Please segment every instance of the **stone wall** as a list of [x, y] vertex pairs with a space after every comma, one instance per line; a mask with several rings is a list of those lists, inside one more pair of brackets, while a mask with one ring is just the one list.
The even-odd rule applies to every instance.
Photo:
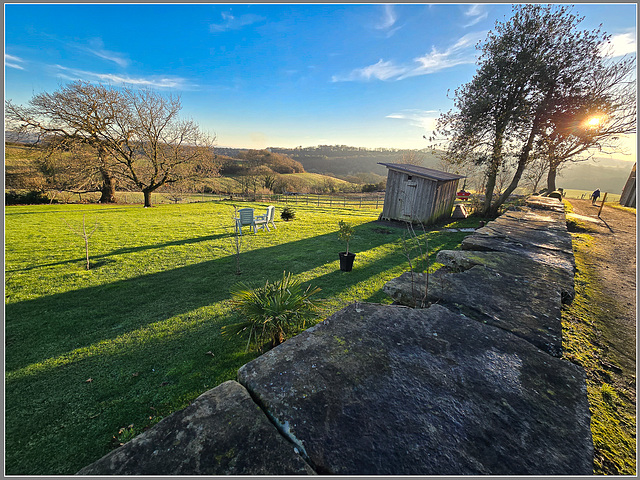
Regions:
[[[425, 278], [405, 274], [384, 287], [396, 301], [395, 305], [355, 303], [240, 368], [238, 378], [206, 392], [185, 409], [171, 415], [146, 432], [77, 473], [85, 475], [126, 474], [286, 475], [319, 474], [368, 475], [591, 475], [593, 451], [584, 370], [562, 359], [560, 312], [562, 304], [573, 300], [573, 258], [560, 201], [533, 198], [526, 207], [509, 212], [465, 239], [461, 251], [440, 252], [437, 259], [446, 266], [429, 277], [428, 291], [423, 290]], [[428, 308], [413, 308], [419, 302]]]

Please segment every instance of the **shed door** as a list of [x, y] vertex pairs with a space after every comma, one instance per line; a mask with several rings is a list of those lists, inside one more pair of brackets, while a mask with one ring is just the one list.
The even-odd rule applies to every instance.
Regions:
[[402, 209], [402, 215], [407, 217], [411, 217], [413, 209], [415, 202], [417, 188], [417, 182], [410, 180], [406, 182], [405, 187], [403, 194]]

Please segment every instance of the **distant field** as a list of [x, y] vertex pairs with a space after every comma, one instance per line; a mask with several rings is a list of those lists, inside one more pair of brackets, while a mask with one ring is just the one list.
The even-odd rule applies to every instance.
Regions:
[[[5, 145], [5, 161], [6, 183], [5, 188], [24, 188], [23, 185], [37, 185], [43, 183], [42, 175], [36, 171], [33, 162], [37, 157], [37, 151], [25, 146]], [[327, 192], [332, 190], [339, 191], [360, 191], [361, 185], [336, 178], [315, 173], [301, 173], [277, 175], [286, 183], [288, 191], [299, 192]], [[190, 182], [184, 186], [184, 190], [202, 191], [203, 187], [207, 187], [207, 191], [213, 191], [223, 193], [242, 191], [242, 184], [238, 176], [220, 176], [198, 179], [194, 184]], [[162, 193], [158, 192], [152, 195], [158, 198], [154, 203], [166, 203]], [[137, 198], [133, 195], [128, 193], [120, 195], [127, 198], [124, 202], [129, 204], [129, 198]], [[86, 199], [99, 197], [99, 195], [89, 194], [82, 196]], [[265, 189], [261, 187], [257, 189], [257, 193], [268, 193]], [[79, 196], [70, 196], [72, 201], [78, 201]], [[59, 199], [70, 195], [64, 194], [59, 194]]]
[[[593, 191], [585, 190], [569, 189], [565, 189], [566, 198], [589, 199]], [[606, 202], [619, 202], [620, 198], [620, 193], [607, 193]], [[601, 190], [601, 195], [598, 201], [602, 201], [605, 192]]]

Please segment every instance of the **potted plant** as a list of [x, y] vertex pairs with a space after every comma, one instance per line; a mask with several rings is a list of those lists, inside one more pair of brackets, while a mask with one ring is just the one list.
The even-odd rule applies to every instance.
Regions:
[[354, 234], [354, 228], [348, 223], [343, 221], [339, 221], [339, 227], [338, 236], [340, 240], [346, 241], [346, 252], [339, 252], [340, 264], [340, 270], [348, 272], [352, 270], [355, 254], [349, 252], [349, 242]]

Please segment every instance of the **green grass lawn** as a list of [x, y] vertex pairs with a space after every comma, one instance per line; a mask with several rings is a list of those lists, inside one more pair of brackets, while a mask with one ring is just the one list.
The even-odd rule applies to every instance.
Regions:
[[[281, 204], [276, 207], [277, 230], [244, 235], [240, 260], [241, 275], [236, 275], [231, 201], [157, 206], [147, 210], [139, 206], [73, 205], [10, 206], [5, 208], [5, 420], [6, 473], [12, 475], [70, 475], [171, 413], [186, 406], [200, 394], [236, 376], [237, 369], [260, 353], [246, 350], [243, 337], [223, 338], [220, 333], [221, 326], [239, 321], [229, 306], [229, 289], [235, 282], [277, 280], [287, 270], [303, 281], [322, 288], [319, 297], [325, 300], [325, 317], [354, 301], [389, 303], [390, 299], [380, 291], [385, 282], [408, 269], [402, 243], [403, 229], [375, 223], [380, 211], [323, 207], [295, 207], [295, 221], [280, 221]], [[356, 234], [349, 247], [357, 254], [353, 272], [340, 272], [337, 252], [345, 250], [336, 233], [339, 219], [355, 224]], [[432, 257], [442, 248], [458, 248], [466, 232], [427, 232]], [[84, 239], [72, 233], [67, 224], [80, 227], [84, 215], [89, 231], [97, 222], [97, 229], [90, 241], [91, 270], [85, 270]], [[457, 225], [474, 227], [478, 220], [468, 219]], [[251, 205], [262, 210], [267, 205]]]

